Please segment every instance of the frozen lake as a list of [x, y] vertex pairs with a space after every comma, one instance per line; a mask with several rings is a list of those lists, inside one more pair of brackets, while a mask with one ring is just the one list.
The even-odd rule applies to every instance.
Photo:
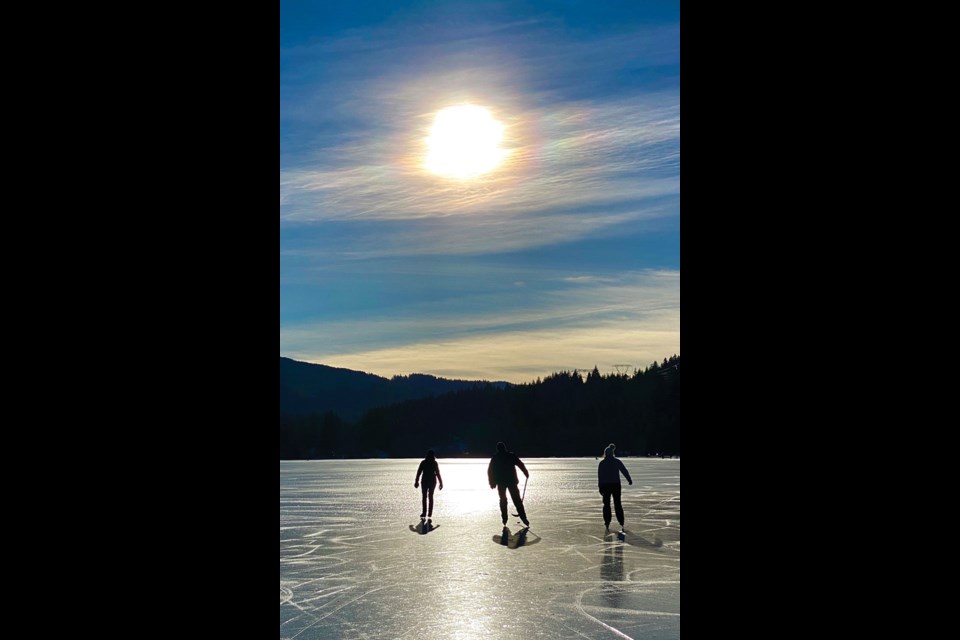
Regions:
[[[517, 518], [510, 517], [507, 545], [500, 544], [501, 526], [497, 492], [489, 488], [486, 477], [487, 460], [438, 459], [445, 489], [436, 491], [432, 532], [418, 532], [421, 492], [412, 486], [420, 459], [280, 462], [280, 639], [429, 638], [499, 639], [538, 638], [616, 638], [673, 639], [680, 638], [680, 459], [621, 458], [634, 480], [632, 487], [622, 480], [627, 533], [624, 541], [617, 540], [615, 517], [606, 535], [602, 517], [602, 500], [597, 488], [597, 459], [522, 458], [531, 474], [524, 501], [531, 527], [522, 539]], [[508, 511], [516, 512], [508, 496]]]

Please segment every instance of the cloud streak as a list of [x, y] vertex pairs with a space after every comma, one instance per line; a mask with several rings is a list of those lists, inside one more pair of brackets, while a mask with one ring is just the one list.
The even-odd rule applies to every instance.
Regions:
[[442, 341], [427, 341], [345, 354], [325, 354], [317, 358], [307, 352], [287, 351], [294, 358], [334, 366], [375, 373], [386, 377], [421, 372], [454, 379], [503, 380], [516, 383], [530, 382], [562, 370], [589, 370], [596, 366], [603, 372], [613, 371], [613, 364], [628, 363], [639, 369], [668, 355], [680, 352], [679, 316], [665, 316], [653, 325], [642, 326], [626, 321], [607, 321], [591, 327], [576, 327], [563, 330], [538, 330], [502, 332], [495, 335], [468, 336]]
[[[342, 222], [370, 223], [356, 235], [356, 243], [338, 248], [353, 258], [446, 253], [471, 254], [512, 251], [616, 233], [616, 228], [679, 215], [679, 141], [678, 106], [666, 104], [653, 100], [643, 104], [571, 107], [539, 116], [538, 139], [517, 140], [507, 166], [477, 181], [461, 182], [429, 175], [419, 166], [422, 140], [407, 140], [389, 149], [361, 145], [332, 150], [340, 166], [323, 169], [294, 169], [280, 174], [281, 223], [290, 224]], [[411, 221], [403, 232], [384, 235], [380, 222]]]
[[[678, 61], [677, 26], [639, 29], [623, 34], [570, 41], [561, 37], [559, 25], [546, 20], [527, 20], [503, 26], [461, 25], [437, 40], [412, 32], [385, 29], [363, 34], [363, 43], [354, 34], [280, 52], [282, 57], [301, 60], [298, 67], [323, 68], [309, 83], [295, 75], [281, 90], [281, 166], [279, 188], [281, 227], [346, 221], [369, 223], [374, 234], [380, 222], [458, 219], [459, 231], [436, 224], [400, 241], [345, 249], [355, 256], [412, 255], [442, 251], [469, 253], [510, 251], [588, 237], [652, 218], [679, 215], [679, 89], [617, 91], [600, 97], [581, 90], [611, 66], [631, 70]], [[434, 176], [423, 169], [426, 140], [435, 111], [461, 101], [487, 105], [506, 126], [504, 146], [511, 151], [506, 162], [494, 172], [468, 182]], [[293, 132], [310, 130], [309, 153], [295, 145]]]
[[388, 375], [420, 372], [459, 378], [491, 378], [490, 373], [511, 367], [508, 380], [519, 383], [560, 370], [604, 365], [604, 357], [612, 362], [636, 362], [638, 367], [679, 351], [679, 272], [659, 271], [623, 275], [620, 279], [581, 277], [572, 282], [558, 277], [556, 289], [531, 293], [519, 290], [507, 299], [494, 294], [407, 307], [390, 318], [381, 317], [295, 325], [281, 329], [281, 351], [294, 358]]
[[426, 174], [421, 165], [426, 137], [401, 135], [390, 141], [333, 148], [328, 154], [337, 161], [336, 167], [283, 170], [280, 179], [281, 221], [292, 222], [336, 220], [386, 220], [478, 215], [506, 218], [523, 214], [640, 201], [679, 193], [679, 107], [667, 97], [644, 104], [572, 107], [548, 113], [523, 115], [538, 123], [527, 125], [528, 133], [513, 133], [511, 155], [503, 168], [473, 182], [462, 182]]

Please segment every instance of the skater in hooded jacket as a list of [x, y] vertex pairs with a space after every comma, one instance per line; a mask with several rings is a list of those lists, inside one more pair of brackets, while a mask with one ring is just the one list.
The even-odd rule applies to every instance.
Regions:
[[632, 486], [632, 480], [629, 473], [620, 460], [614, 456], [615, 445], [610, 443], [604, 452], [604, 459], [598, 464], [598, 488], [603, 498], [603, 517], [607, 529], [609, 529], [611, 515], [610, 498], [613, 497], [616, 516], [622, 531], [624, 524], [624, 513], [621, 501], [621, 491], [620, 474], [622, 473]]
[[439, 489], [443, 490], [443, 484], [435, 454], [432, 449], [427, 452], [425, 459], [420, 463], [415, 480], [414, 487], [419, 488], [422, 474], [422, 511], [420, 518], [432, 518], [432, 514], [434, 503], [434, 490], [439, 480]]
[[503, 525], [507, 524], [507, 511], [506, 492], [509, 491], [513, 503], [521, 520], [525, 525], [530, 526], [518, 488], [518, 478], [515, 467], [519, 467], [526, 477], [529, 478], [529, 473], [522, 461], [512, 452], [507, 452], [504, 442], [497, 442], [497, 452], [492, 458], [488, 466], [488, 477], [490, 488], [498, 488], [499, 502]]

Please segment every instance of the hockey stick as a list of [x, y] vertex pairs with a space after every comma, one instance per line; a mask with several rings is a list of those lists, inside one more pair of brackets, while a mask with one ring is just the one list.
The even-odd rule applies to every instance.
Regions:
[[[527, 485], [528, 477], [528, 475], [525, 479], [524, 489], [523, 490], [523, 494], [521, 498], [521, 505], [523, 502], [523, 500], [525, 496], [525, 490]], [[515, 513], [511, 514], [515, 517], [519, 517], [519, 514]]]

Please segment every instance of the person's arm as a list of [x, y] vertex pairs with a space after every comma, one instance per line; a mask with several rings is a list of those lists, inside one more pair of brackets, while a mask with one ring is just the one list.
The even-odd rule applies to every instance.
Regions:
[[439, 471], [439, 467], [438, 463], [435, 467], [435, 473], [436, 477], [439, 482], [439, 489], [442, 490], [443, 488], [443, 483], [441, 475]]
[[601, 483], [601, 475], [602, 463], [598, 465], [598, 490], [601, 494], [602, 496]]
[[620, 470], [627, 480], [630, 485], [632, 485], [632, 480], [629, 473], [621, 461], [618, 458], [617, 460]]
[[419, 481], [420, 477], [423, 472], [423, 462], [422, 460], [418, 468], [415, 480], [414, 487], [417, 488], [419, 487]]
[[495, 485], [493, 473], [493, 460], [492, 458], [488, 466], [488, 479], [490, 488], [493, 489]]
[[527, 478], [529, 478], [529, 473], [522, 461], [517, 456], [516, 458], [516, 464], [522, 471]]

